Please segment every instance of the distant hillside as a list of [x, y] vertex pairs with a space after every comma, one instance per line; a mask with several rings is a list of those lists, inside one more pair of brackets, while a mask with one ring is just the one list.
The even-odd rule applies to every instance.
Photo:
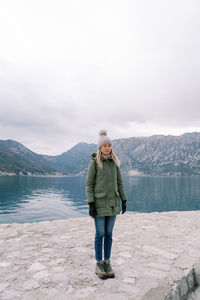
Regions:
[[65, 174], [83, 174], [86, 172], [91, 155], [91, 153], [96, 152], [97, 148], [97, 145], [93, 144], [81, 143], [76, 144], [74, 147], [60, 155], [56, 156], [43, 156], [46, 162], [47, 162], [54, 166], [56, 169]]
[[8, 140], [4, 141], [0, 140], [0, 172], [2, 173], [25, 174], [23, 175], [34, 174], [54, 174], [58, 171], [56, 169], [45, 161], [42, 155], [39, 155], [31, 151], [18, 142], [12, 140]]
[[113, 146], [121, 161], [121, 166], [124, 171], [128, 173], [131, 170], [137, 170], [142, 173], [149, 174], [191, 175], [200, 174], [200, 133], [186, 133], [180, 136], [170, 136], [157, 135], [149, 137], [144, 137], [124, 139], [114, 140]]
[[[113, 148], [120, 160], [122, 172], [126, 174], [144, 174], [167, 175], [200, 175], [200, 133], [196, 132], [192, 133], [186, 133], [180, 136], [171, 136], [157, 135], [149, 137], [136, 137], [113, 140]], [[0, 172], [13, 172], [17, 174], [56, 174], [56, 172], [68, 175], [75, 175], [86, 174], [91, 154], [97, 150], [97, 144], [79, 143], [69, 150], [59, 155], [55, 156], [39, 155], [31, 151], [22, 145], [14, 141], [8, 140], [6, 141], [0, 141]]]

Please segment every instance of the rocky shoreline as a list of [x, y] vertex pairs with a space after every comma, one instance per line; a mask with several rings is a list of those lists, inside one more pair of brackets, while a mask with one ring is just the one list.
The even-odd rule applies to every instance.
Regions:
[[[55, 298], [59, 300], [76, 299], [109, 299], [121, 300], [125, 299], [142, 300], [187, 299], [189, 293], [195, 289], [196, 280], [198, 281], [200, 254], [200, 211], [189, 211], [187, 212], [137, 213], [128, 213], [118, 216], [114, 230], [113, 237], [112, 266], [116, 273], [116, 279], [99, 280], [94, 273], [95, 266], [93, 240], [94, 236], [94, 228], [93, 219], [89, 217], [83, 218], [20, 224], [0, 224], [0, 300], [50, 300]], [[189, 291], [189, 284], [192, 285]]]

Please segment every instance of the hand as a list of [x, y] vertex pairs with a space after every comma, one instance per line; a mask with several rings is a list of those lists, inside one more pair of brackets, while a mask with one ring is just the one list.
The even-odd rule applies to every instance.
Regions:
[[97, 217], [96, 216], [96, 210], [94, 202], [90, 202], [92, 203], [89, 203], [89, 215], [93, 218]]
[[126, 200], [123, 200], [122, 203], [122, 213], [123, 215], [126, 211]]

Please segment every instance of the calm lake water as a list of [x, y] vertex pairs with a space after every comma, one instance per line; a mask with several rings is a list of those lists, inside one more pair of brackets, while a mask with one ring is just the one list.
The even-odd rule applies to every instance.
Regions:
[[[53, 177], [31, 176], [0, 176], [0, 223], [11, 223], [16, 222], [20, 223], [29, 222], [35, 222], [49, 220], [63, 219], [88, 216], [88, 206], [86, 202], [85, 189], [85, 177]], [[200, 210], [200, 176], [183, 177], [175, 176], [163, 177], [157, 176], [127, 177], [123, 176], [128, 199], [128, 211], [146, 212], [180, 210]]]

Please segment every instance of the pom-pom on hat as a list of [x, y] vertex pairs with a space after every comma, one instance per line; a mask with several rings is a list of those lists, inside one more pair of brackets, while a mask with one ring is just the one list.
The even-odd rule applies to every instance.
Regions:
[[111, 141], [110, 137], [107, 136], [107, 131], [105, 130], [100, 130], [99, 133], [98, 147], [99, 149], [102, 145], [107, 144], [111, 144], [112, 146], [112, 139]]

